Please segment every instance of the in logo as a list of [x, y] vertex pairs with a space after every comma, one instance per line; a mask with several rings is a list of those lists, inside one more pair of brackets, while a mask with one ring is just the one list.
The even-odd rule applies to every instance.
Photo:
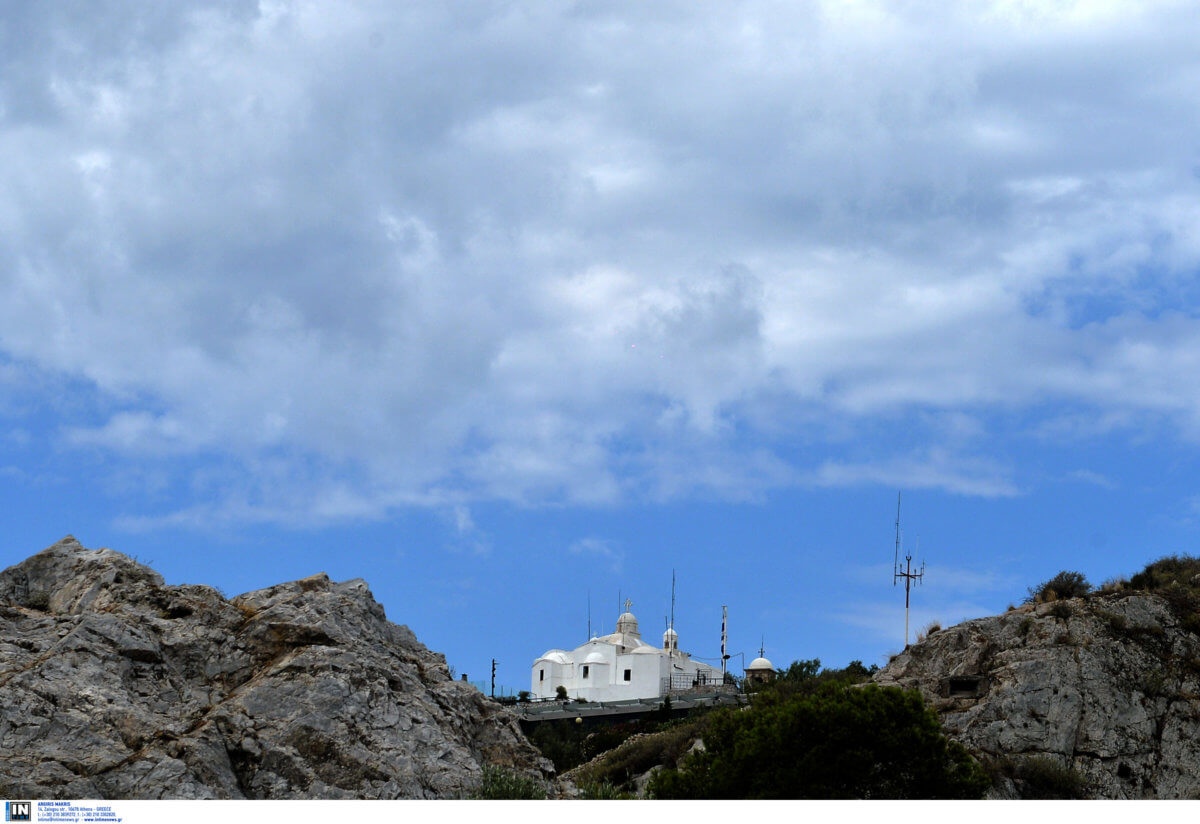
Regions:
[[13, 801], [5, 803], [5, 821], [15, 821], [28, 822], [32, 821], [31, 810], [33, 804], [29, 801]]

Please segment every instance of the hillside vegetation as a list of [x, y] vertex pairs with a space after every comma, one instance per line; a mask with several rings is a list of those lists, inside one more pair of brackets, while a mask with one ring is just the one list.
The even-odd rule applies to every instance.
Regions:
[[[877, 671], [856, 661], [842, 669], [822, 669], [818, 659], [793, 662], [774, 683], [757, 688], [749, 708], [713, 710], [684, 719], [660, 723], [654, 732], [635, 734], [565, 776], [588, 798], [645, 796], [664, 799], [945, 798], [979, 798], [989, 784], [983, 772], [964, 750], [942, 735], [937, 720], [917, 693], [873, 687], [855, 688]], [[588, 737], [594, 745], [606, 733], [592, 732]]]
[[936, 714], [926, 707], [919, 693], [871, 685], [854, 687], [871, 672], [855, 661], [844, 670], [815, 672], [815, 661], [794, 663], [774, 685], [757, 693], [753, 704], [745, 710], [722, 710], [712, 714], [703, 736], [704, 748], [691, 753], [678, 768], [666, 767], [649, 781], [648, 795], [664, 799], [980, 799], [990, 783], [982, 769], [961, 746], [943, 736]]

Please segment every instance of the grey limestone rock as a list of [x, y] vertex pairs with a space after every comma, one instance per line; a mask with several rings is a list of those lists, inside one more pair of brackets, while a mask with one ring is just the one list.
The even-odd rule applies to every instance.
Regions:
[[1003, 615], [973, 620], [936, 632], [893, 659], [875, 678], [878, 683], [918, 689], [940, 715], [946, 734], [959, 741], [995, 772], [999, 797], [1020, 797], [1024, 792], [1020, 766], [1036, 758], [1074, 771], [1083, 781], [1086, 796], [1116, 799], [1200, 797], [1200, 638], [1183, 627], [1164, 599], [1147, 593], [1120, 592], [1021, 607]]
[[335, 584], [324, 574], [227, 599], [207, 586], [167, 586], [159, 574], [110, 549], [88, 550], [71, 537], [0, 573], [0, 796], [51, 798], [338, 798], [367, 799], [463, 797], [477, 784], [486, 763], [545, 778], [553, 768], [522, 735], [514, 717], [467, 684], [452, 680], [443, 657], [424, 648], [407, 627], [391, 624], [361, 579]]

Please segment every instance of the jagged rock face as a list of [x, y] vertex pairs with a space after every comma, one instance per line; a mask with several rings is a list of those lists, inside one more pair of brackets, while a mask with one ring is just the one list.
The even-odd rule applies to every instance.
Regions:
[[525, 739], [513, 717], [469, 685], [452, 680], [443, 657], [424, 648], [408, 628], [390, 623], [362, 580], [334, 584], [323, 574], [228, 599], [206, 586], [166, 586], [159, 574], [112, 550], [87, 550], [70, 537], [0, 574], [0, 795], [7, 797], [80, 798], [436, 798], [464, 796], [478, 783], [483, 763], [544, 776], [553, 769]]
[[1000, 616], [969, 621], [934, 634], [892, 660], [875, 678], [878, 683], [919, 689], [941, 717], [945, 732], [998, 771], [998, 796], [1017, 797], [1022, 783], [1004, 775], [1026, 760], [1041, 757], [1077, 771], [1086, 781], [1086, 792], [1096, 798], [1200, 798], [1200, 638], [1182, 628], [1165, 600], [1155, 595], [1118, 593], [1023, 607]]

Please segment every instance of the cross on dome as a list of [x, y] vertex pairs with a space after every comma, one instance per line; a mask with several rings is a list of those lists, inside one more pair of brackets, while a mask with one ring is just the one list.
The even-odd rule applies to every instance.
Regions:
[[632, 601], [627, 598], [624, 603], [624, 608], [625, 612], [629, 612], [632, 605]]

